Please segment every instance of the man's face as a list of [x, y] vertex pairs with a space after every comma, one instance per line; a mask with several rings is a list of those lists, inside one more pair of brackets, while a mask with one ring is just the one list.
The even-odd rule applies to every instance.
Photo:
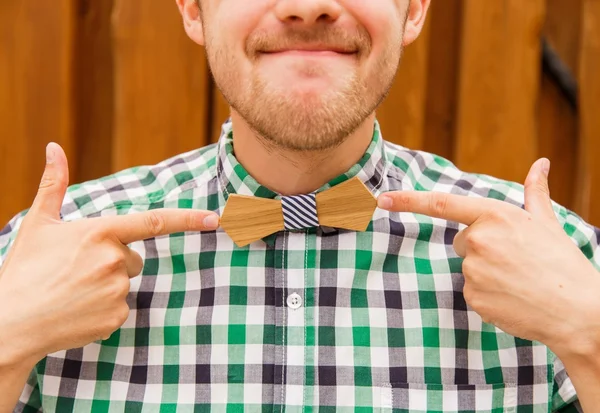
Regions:
[[400, 60], [410, 0], [200, 0], [202, 9], [201, 17], [203, 35], [209, 63], [217, 85], [230, 105], [259, 135], [283, 148], [297, 150], [322, 150], [338, 145], [363, 122], [383, 100], [390, 88]]

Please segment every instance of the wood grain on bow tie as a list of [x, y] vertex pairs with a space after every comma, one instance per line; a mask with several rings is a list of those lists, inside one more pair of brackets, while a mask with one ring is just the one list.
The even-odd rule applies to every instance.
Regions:
[[[229, 196], [221, 220], [221, 226], [240, 248], [269, 235], [285, 229], [281, 201], [250, 196], [233, 194]], [[368, 226], [377, 205], [376, 199], [357, 176], [316, 195], [317, 211], [320, 225], [324, 226], [364, 232]]]

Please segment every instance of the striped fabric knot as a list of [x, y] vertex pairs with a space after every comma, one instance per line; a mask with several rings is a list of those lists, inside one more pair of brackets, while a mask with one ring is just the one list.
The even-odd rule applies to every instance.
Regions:
[[314, 227], [319, 225], [317, 214], [316, 200], [316, 196], [313, 192], [313, 194], [293, 196], [286, 196], [282, 197], [282, 208], [283, 212], [285, 229], [300, 229]]

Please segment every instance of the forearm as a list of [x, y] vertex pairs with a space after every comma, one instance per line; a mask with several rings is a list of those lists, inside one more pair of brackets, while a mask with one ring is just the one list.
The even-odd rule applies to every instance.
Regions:
[[579, 356], [561, 359], [572, 382], [576, 390], [580, 402], [585, 413], [596, 413], [600, 412], [600, 350], [598, 353], [588, 356]]
[[[32, 343], [36, 341], [35, 337], [31, 332], [32, 330], [26, 328], [26, 324], [23, 320], [15, 319], [14, 315], [9, 309], [15, 306], [7, 305], [0, 309], [0, 413], [4, 413], [13, 412], [25, 387], [30, 374], [36, 364], [42, 357]], [[0, 297], [0, 302], [8, 303], [8, 300], [4, 297]], [[6, 314], [13, 314], [13, 317], [8, 318]]]
[[31, 364], [22, 364], [17, 366], [7, 367], [0, 367], [0, 396], [0, 413], [12, 413], [27, 382], [27, 380], [32, 369]]

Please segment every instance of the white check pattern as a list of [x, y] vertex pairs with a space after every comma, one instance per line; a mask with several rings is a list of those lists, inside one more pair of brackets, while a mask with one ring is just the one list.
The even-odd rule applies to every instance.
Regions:
[[[463, 296], [462, 260], [452, 248], [452, 240], [462, 225], [421, 215], [376, 211], [366, 232], [330, 231], [319, 227], [278, 233], [239, 249], [224, 231], [177, 234], [145, 240], [129, 246], [145, 259], [142, 275], [132, 280], [128, 303], [132, 311], [125, 325], [109, 338], [80, 348], [49, 354], [34, 369], [14, 412], [309, 412], [331, 413], [382, 412], [398, 413], [441, 412], [575, 412], [580, 410], [574, 388], [560, 360], [542, 344], [516, 338], [486, 323], [466, 303]], [[182, 154], [153, 166], [136, 167], [114, 175], [70, 187], [62, 209], [64, 221], [138, 212], [161, 207], [207, 209], [221, 213], [230, 193], [280, 199], [278, 195], [259, 185], [235, 159], [231, 123], [225, 123], [219, 144]], [[348, 172], [326, 184], [319, 192], [358, 176], [375, 196], [385, 191], [404, 190], [437, 191], [467, 196], [493, 198], [523, 206], [523, 186], [482, 175], [465, 173], [443, 158], [384, 142], [377, 123], [368, 151]], [[564, 230], [596, 268], [600, 268], [600, 253], [597, 230], [563, 207], [553, 205]], [[16, 216], [0, 233], [0, 265], [5, 260], [26, 213]]]

